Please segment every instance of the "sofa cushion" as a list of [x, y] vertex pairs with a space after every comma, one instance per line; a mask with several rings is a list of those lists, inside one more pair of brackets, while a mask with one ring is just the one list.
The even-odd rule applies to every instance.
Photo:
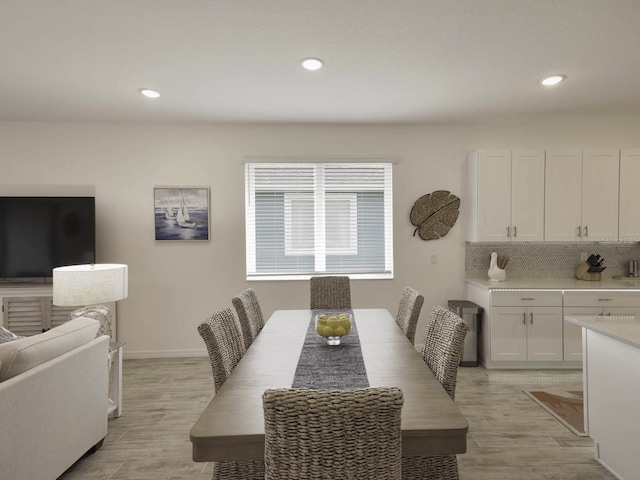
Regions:
[[86, 343], [90, 341], [95, 337], [100, 325], [98, 321], [88, 318], [80, 317], [69, 321], [44, 333], [19, 339], [8, 343], [0, 344], [0, 382], [4, 381]]

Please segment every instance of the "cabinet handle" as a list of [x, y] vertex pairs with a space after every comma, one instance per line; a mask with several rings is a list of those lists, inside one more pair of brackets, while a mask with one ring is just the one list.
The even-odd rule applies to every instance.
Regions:
[[577, 236], [581, 238], [582, 236], [582, 228], [583, 227], [579, 226], [577, 228]]
[[585, 233], [585, 237], [588, 237], [588, 226], [587, 224], [584, 228]]
[[535, 297], [521, 297], [521, 300], [524, 301], [531, 301], [535, 300]]
[[526, 312], [523, 312], [523, 319], [522, 321], [523, 325], [526, 325]]
[[510, 226], [507, 226], [506, 229], [506, 235], [509, 239], [511, 235], [510, 234]]
[[514, 233], [513, 236], [516, 237], [517, 237], [517, 226], [514, 226], [513, 229]]
[[530, 325], [533, 325], [534, 321], [533, 323], [533, 318], [534, 316], [533, 312], [530, 312]]
[[598, 301], [611, 301], [614, 299], [612, 298], [598, 298]]

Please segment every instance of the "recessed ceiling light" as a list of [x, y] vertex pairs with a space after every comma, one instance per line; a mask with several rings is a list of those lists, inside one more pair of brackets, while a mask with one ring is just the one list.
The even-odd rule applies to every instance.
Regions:
[[148, 89], [140, 89], [139, 92], [143, 95], [149, 98], [156, 98], [160, 97], [160, 93], [154, 90]]
[[566, 79], [566, 76], [562, 75], [555, 75], [543, 79], [539, 82], [544, 86], [552, 86], [560, 83]]
[[315, 58], [306, 58], [301, 61], [302, 66], [306, 69], [313, 71], [321, 69], [323, 65], [323, 61], [319, 59]]

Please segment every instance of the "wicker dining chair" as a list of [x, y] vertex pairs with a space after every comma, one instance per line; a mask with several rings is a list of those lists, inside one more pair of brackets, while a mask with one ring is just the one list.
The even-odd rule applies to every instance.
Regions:
[[[434, 306], [426, 329], [421, 356], [453, 401], [457, 382], [457, 372], [468, 327], [464, 320], [454, 313], [440, 306]], [[456, 454], [447, 455], [402, 457], [402, 480], [459, 480], [459, 474]]]
[[245, 348], [248, 349], [259, 333], [264, 326], [264, 321], [261, 309], [255, 290], [251, 288], [247, 288], [239, 293], [232, 299], [232, 303], [236, 311], [243, 335]]
[[403, 402], [403, 392], [394, 386], [373, 388], [336, 390], [284, 389], [265, 390], [263, 397], [265, 428], [265, 480], [320, 480], [324, 479], [359, 480], [400, 480], [402, 447], [401, 438], [401, 413]]
[[210, 317], [198, 326], [198, 331], [205, 343], [210, 359], [216, 392], [220, 388], [245, 353], [244, 340], [238, 324], [230, 308], [226, 307], [221, 310], [217, 311]]
[[413, 344], [415, 340], [415, 336], [416, 328], [421, 310], [425, 298], [417, 291], [410, 287], [405, 287], [402, 292], [398, 310], [396, 317], [396, 322], [411, 342]]
[[[222, 386], [246, 351], [242, 334], [239, 326], [230, 308], [226, 307], [221, 310], [217, 311], [209, 318], [198, 326], [198, 330], [206, 345], [210, 359], [216, 392]], [[221, 462], [214, 462], [212, 480], [235, 480], [240, 479], [253, 480], [264, 479], [264, 461], [225, 461]]]
[[310, 277], [310, 309], [351, 309], [350, 280], [348, 276], [320, 276], [320, 277]]

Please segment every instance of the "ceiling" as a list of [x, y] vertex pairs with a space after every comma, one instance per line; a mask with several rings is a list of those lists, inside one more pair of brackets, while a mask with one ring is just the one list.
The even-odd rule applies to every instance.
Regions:
[[[0, 5], [0, 121], [209, 122], [451, 123], [491, 121], [519, 117], [586, 114], [640, 114], [640, 6], [637, 0], [91, 0], [1, 0]], [[323, 69], [312, 73], [299, 67], [303, 57], [319, 57], [326, 63]], [[568, 80], [554, 87], [542, 88], [537, 81], [555, 72], [565, 74]], [[140, 88], [158, 89], [162, 96], [152, 101], [137, 93]]]

